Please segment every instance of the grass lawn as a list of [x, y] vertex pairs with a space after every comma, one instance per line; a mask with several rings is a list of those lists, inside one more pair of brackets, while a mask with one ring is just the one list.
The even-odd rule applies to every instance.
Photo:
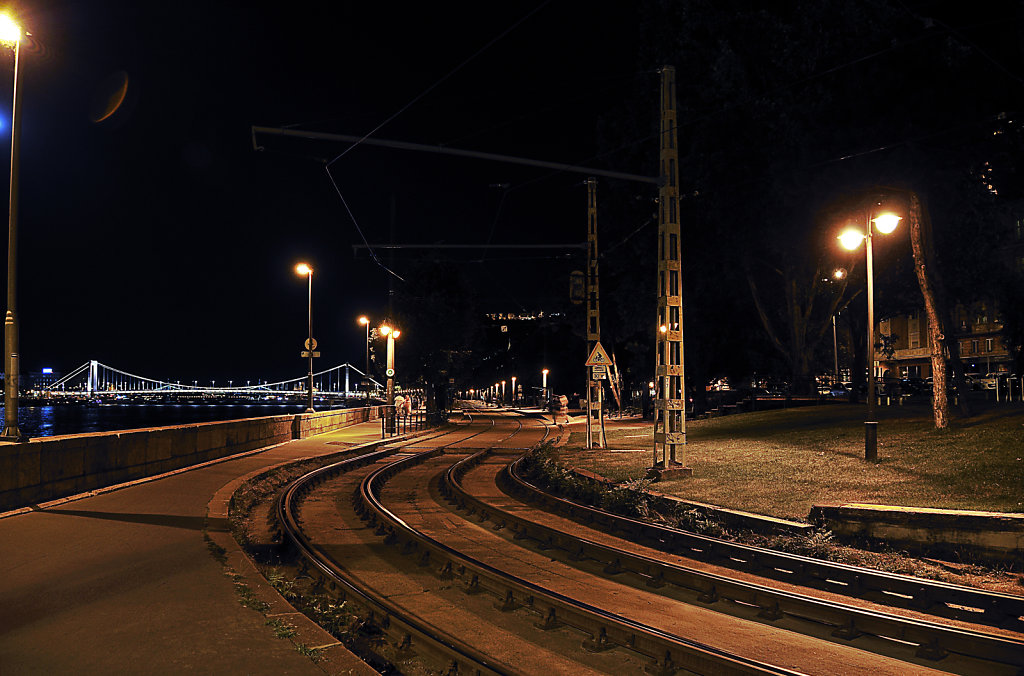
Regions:
[[[878, 463], [864, 462], [864, 406], [841, 404], [749, 413], [687, 422], [686, 464], [693, 468], [693, 477], [657, 483], [656, 490], [691, 500], [783, 518], [806, 519], [813, 504], [860, 502], [908, 506], [1012, 512], [1024, 511], [1024, 405], [977, 402], [972, 419], [954, 419], [947, 431], [934, 430], [930, 407], [923, 405], [879, 408]], [[653, 425], [650, 421], [628, 423], [608, 422], [608, 450], [585, 450], [585, 427], [575, 424], [566, 445], [557, 449], [557, 457], [566, 465], [592, 470], [617, 481], [642, 478], [652, 463]]]

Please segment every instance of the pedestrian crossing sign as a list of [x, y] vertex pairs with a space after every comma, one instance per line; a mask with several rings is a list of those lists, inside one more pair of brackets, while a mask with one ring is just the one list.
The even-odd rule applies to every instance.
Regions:
[[599, 341], [597, 342], [586, 362], [586, 366], [597, 366], [608, 365], [613, 362]]

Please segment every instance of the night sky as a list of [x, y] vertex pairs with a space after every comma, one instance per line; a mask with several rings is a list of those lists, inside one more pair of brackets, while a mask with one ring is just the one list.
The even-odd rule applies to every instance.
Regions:
[[[152, 3], [46, 2], [20, 5], [17, 15], [34, 40], [24, 51], [19, 276], [23, 371], [48, 366], [67, 372], [90, 357], [141, 375], [170, 379], [252, 379], [300, 376], [306, 366], [298, 354], [305, 338], [306, 284], [292, 270], [301, 259], [313, 264], [314, 332], [323, 355], [317, 366], [362, 362], [363, 329], [355, 321], [363, 312], [378, 320], [386, 313], [390, 273], [352, 250], [352, 244], [388, 242], [505, 243], [531, 241], [538, 232], [550, 243], [583, 240], [581, 175], [550, 176], [548, 171], [359, 147], [332, 166], [333, 175], [358, 222], [358, 230], [324, 171], [323, 162], [346, 149], [342, 144], [292, 144], [254, 153], [250, 125], [286, 126], [359, 135], [371, 131], [432, 86], [437, 86], [377, 132], [376, 136], [560, 161], [581, 161], [593, 154], [594, 104], [604, 109], [620, 95], [608, 88], [634, 81], [628, 11], [604, 11], [580, 24], [591, 10], [585, 2], [469, 4], [454, 12], [434, 3], [338, 3], [259, 6], [213, 2]], [[501, 200], [502, 187], [538, 182]], [[109, 105], [126, 79], [126, 95], [111, 115]], [[498, 309], [511, 305], [497, 294]], [[618, 36], [609, 50], [609, 29]]]
[[[347, 149], [344, 144], [267, 141], [263, 152], [254, 152], [251, 125], [354, 134], [615, 168], [600, 141], [602, 125], [629, 108], [650, 105], [650, 130], [656, 123], [657, 75], [638, 44], [640, 13], [633, 4], [554, 0], [528, 3], [369, 3], [293, 4], [57, 2], [23, 3], [15, 12], [34, 40], [24, 48], [19, 278], [22, 368], [69, 370], [89, 359], [158, 379], [273, 379], [300, 376], [306, 368], [299, 355], [306, 330], [306, 283], [293, 272], [299, 260], [313, 265], [313, 327], [323, 355], [317, 366], [363, 362], [363, 334], [356, 317], [384, 318], [390, 284], [418, 284], [408, 273], [413, 253], [381, 258], [404, 282], [351, 247], [362, 243], [514, 244], [579, 242], [585, 238], [584, 175], [360, 146], [330, 165], [343, 202], [323, 166]], [[498, 249], [470, 256], [485, 306], [496, 311], [543, 310], [551, 287], [563, 288], [568, 264], [534, 252], [513, 263], [498, 263]], [[623, 170], [655, 173], [657, 144], [648, 142], [649, 162]], [[6, 53], [0, 83], [8, 93], [12, 58]], [[653, 186], [630, 188], [645, 200], [654, 197]]]

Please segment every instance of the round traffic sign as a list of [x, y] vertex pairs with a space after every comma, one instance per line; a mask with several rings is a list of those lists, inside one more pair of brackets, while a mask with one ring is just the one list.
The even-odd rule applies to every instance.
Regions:
[[393, 377], [395, 373], [394, 369], [388, 368], [385, 373], [388, 378]]
[[315, 350], [317, 346], [317, 342], [314, 338], [310, 338], [305, 341], [304, 345], [307, 350]]

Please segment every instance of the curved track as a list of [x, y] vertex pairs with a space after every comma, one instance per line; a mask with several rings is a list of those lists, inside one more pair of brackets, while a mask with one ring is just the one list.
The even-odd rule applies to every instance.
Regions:
[[[384, 633], [377, 643], [383, 656], [398, 665], [414, 656], [436, 667], [484, 673], [535, 673], [540, 669], [559, 673], [674, 672], [680, 668], [699, 673], [925, 673], [934, 669], [964, 673], [1018, 673], [1024, 646], [1013, 631], [997, 635], [973, 628], [892, 615], [881, 610], [792, 591], [791, 586], [686, 565], [679, 555], [636, 544], [635, 526], [598, 521], [589, 526], [520, 502], [497, 488], [500, 482], [528, 492], [528, 485], [503, 476], [508, 465], [550, 433], [540, 422], [503, 415], [484, 415], [436, 437], [387, 448], [313, 472], [289, 487], [279, 508], [283, 529], [315, 573], [364, 608], [374, 630]], [[609, 534], [613, 528], [627, 537]]]

